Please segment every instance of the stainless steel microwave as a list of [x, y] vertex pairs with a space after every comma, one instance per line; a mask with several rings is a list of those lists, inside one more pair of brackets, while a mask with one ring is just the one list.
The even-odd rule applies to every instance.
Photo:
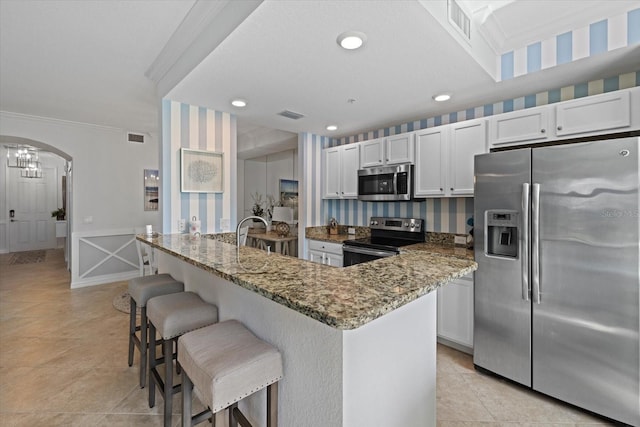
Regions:
[[412, 190], [412, 180], [413, 166], [409, 164], [402, 164], [400, 165], [368, 168], [358, 170], [358, 199], [365, 201], [406, 201], [411, 200]]

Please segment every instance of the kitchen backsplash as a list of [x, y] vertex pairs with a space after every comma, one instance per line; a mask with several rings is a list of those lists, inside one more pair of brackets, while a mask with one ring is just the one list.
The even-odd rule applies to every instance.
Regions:
[[405, 202], [366, 202], [355, 200], [323, 200], [323, 215], [326, 223], [332, 216], [341, 224], [345, 224], [361, 226], [368, 226], [369, 220], [371, 216], [392, 217], [408, 217], [425, 219], [425, 231], [460, 234], [467, 234], [470, 228], [467, 224], [467, 220], [473, 216], [473, 198], [436, 198], [423, 201]]

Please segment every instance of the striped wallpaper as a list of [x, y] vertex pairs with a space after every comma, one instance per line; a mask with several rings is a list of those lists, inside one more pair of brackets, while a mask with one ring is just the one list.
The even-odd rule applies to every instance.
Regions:
[[[471, 119], [485, 117], [506, 112], [524, 109], [617, 90], [640, 86], [640, 70], [634, 72], [528, 95], [438, 116], [371, 131], [338, 139], [330, 139], [322, 138], [324, 148], [363, 141]], [[447, 232], [462, 234], [467, 233], [466, 219], [473, 215], [473, 198], [443, 198], [417, 202], [384, 203], [380, 202], [362, 202], [354, 200], [320, 200], [320, 206], [309, 208], [322, 214], [308, 225], [319, 225], [326, 224], [328, 218], [334, 217], [342, 224], [366, 226], [370, 216], [377, 215], [384, 216], [389, 215], [410, 216], [418, 216], [426, 219], [426, 231]], [[316, 156], [320, 157], [322, 152], [316, 152]]]
[[[161, 177], [162, 183], [161, 200], [163, 220], [163, 233], [178, 232], [178, 219], [185, 219], [188, 223], [194, 216], [201, 221], [201, 233], [221, 232], [220, 219], [225, 218], [235, 221], [236, 215], [237, 180], [236, 175], [237, 156], [236, 117], [231, 114], [163, 99], [162, 104], [162, 149], [161, 156], [162, 172]], [[181, 193], [180, 188], [180, 148], [189, 148], [223, 153], [223, 193]]]
[[588, 26], [569, 31], [546, 40], [536, 42], [503, 54], [498, 58], [499, 80], [507, 80], [534, 72], [628, 46], [640, 43], [640, 7], [620, 15], [592, 23]]

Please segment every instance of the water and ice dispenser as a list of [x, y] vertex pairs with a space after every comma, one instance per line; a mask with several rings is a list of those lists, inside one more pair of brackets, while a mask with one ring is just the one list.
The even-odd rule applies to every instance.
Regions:
[[489, 210], [485, 212], [485, 254], [510, 258], [518, 258], [518, 217], [519, 213], [517, 211], [499, 210]]

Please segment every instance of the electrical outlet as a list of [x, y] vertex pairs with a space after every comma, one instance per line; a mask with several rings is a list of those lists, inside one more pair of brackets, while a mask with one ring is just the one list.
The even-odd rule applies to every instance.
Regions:
[[186, 225], [186, 221], [184, 218], [178, 220], [178, 232], [182, 233], [185, 231]]
[[230, 226], [230, 220], [227, 218], [221, 218], [220, 221], [220, 227], [222, 231], [226, 231], [229, 230]]
[[348, 234], [351, 235], [355, 235], [356, 231], [355, 233], [355, 228], [353, 227], [348, 227]]
[[465, 245], [467, 241], [466, 236], [460, 236], [456, 235], [455, 237], [454, 235], [454, 244], [457, 245]]

